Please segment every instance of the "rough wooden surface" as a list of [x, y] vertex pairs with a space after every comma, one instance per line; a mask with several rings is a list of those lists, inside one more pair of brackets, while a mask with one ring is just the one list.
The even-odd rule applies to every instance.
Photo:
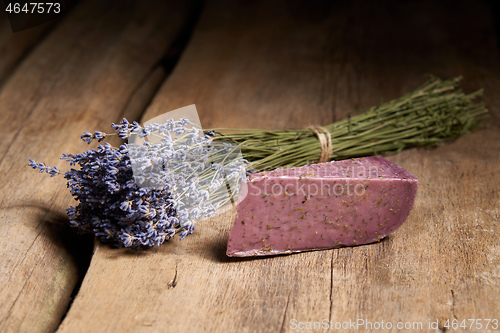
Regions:
[[[89, 148], [78, 139], [81, 132], [118, 120], [122, 114], [142, 113], [139, 105], [148, 105], [144, 97], [151, 81], [156, 82], [158, 75], [154, 67], [162, 58], [170, 43], [174, 41], [187, 14], [186, 6], [163, 1], [129, 1], [123, 4], [97, 1], [81, 2], [16, 68], [13, 53], [0, 60], [0, 81], [7, 67], [12, 73], [0, 93], [2, 144], [0, 148], [0, 182], [2, 189], [0, 196], [0, 332], [29, 331], [50, 332], [56, 329], [67, 310], [74, 288], [81, 276], [86, 254], [90, 256], [92, 249], [92, 238], [78, 238], [67, 232], [64, 208], [73, 203], [62, 178], [49, 179], [46, 175], [38, 175], [26, 165], [29, 157], [66, 169], [67, 165], [59, 159], [62, 152], [82, 151]], [[15, 48], [19, 60], [22, 48]], [[21, 33], [9, 39], [22, 38]], [[11, 49], [11, 42], [2, 44]], [[21, 45], [26, 49], [28, 42]]]
[[[486, 88], [485, 99], [491, 110], [490, 128], [472, 134], [432, 150], [414, 149], [389, 158], [417, 176], [421, 182], [416, 204], [405, 226], [379, 244], [258, 259], [230, 259], [225, 256], [225, 247], [232, 217], [229, 213], [199, 225], [196, 233], [181, 242], [176, 240], [148, 251], [114, 250], [102, 245], [97, 248], [79, 294], [60, 328], [60, 332], [106, 331], [145, 332], [155, 331], [190, 332], [292, 332], [294, 318], [299, 322], [331, 321], [335, 324], [364, 319], [373, 322], [422, 322], [424, 332], [443, 331], [446, 319], [499, 319], [500, 248], [498, 244], [499, 218], [498, 166], [500, 161], [499, 107], [498, 98], [500, 76], [497, 45], [486, 6], [468, 1], [449, 7], [431, 2], [391, 2], [383, 6], [367, 6], [359, 2], [306, 9], [283, 3], [209, 1], [189, 45], [176, 68], [162, 87], [144, 116], [144, 121], [172, 109], [196, 103], [204, 127], [233, 127], [289, 128], [328, 123], [345, 117], [349, 111], [361, 110], [398, 96], [422, 83], [424, 72], [446, 77], [464, 74], [466, 90]], [[437, 321], [439, 329], [429, 329], [429, 321]], [[397, 15], [386, 15], [391, 7]], [[358, 331], [370, 331], [360, 326]]]
[[0, 15], [0, 87], [3, 85], [4, 81], [8, 79], [9, 75], [14, 72], [17, 66], [38, 44], [42, 38], [53, 26], [54, 22], [49, 22], [36, 27], [13, 34], [11, 28], [7, 15], [3, 11]]
[[[500, 141], [500, 81], [499, 54], [488, 7], [481, 2], [461, 1], [446, 6], [432, 1], [390, 1], [369, 5], [362, 1], [342, 2], [259, 1], [247, 2], [208, 0], [187, 48], [170, 75], [162, 66], [190, 8], [160, 1], [126, 1], [115, 7], [99, 1], [83, 1], [45, 36], [42, 28], [11, 37], [4, 21], [0, 27], [0, 121], [4, 141], [0, 148], [0, 331], [119, 332], [294, 332], [294, 322], [348, 323], [360, 319], [391, 324], [422, 322], [422, 331], [445, 331], [446, 319], [500, 319], [499, 185]], [[57, 326], [65, 313], [92, 247], [91, 239], [75, 237], [65, 226], [64, 208], [73, 203], [62, 179], [50, 179], [27, 168], [28, 156], [65, 169], [66, 165], [58, 160], [61, 152], [83, 151], [88, 147], [76, 139], [83, 130], [105, 129], [123, 115], [137, 119], [154, 95], [143, 120], [195, 102], [204, 127], [296, 128], [342, 120], [350, 111], [358, 111], [401, 95], [423, 83], [425, 72], [444, 77], [463, 75], [466, 91], [485, 87], [485, 100], [491, 111], [489, 127], [433, 149], [413, 149], [388, 158], [419, 177], [420, 186], [415, 207], [404, 226], [384, 241], [372, 245], [257, 259], [231, 259], [225, 256], [227, 235], [233, 219], [232, 211], [197, 226], [196, 232], [181, 242], [175, 240], [147, 251], [117, 250], [98, 244], [82, 285], [61, 326]], [[438, 329], [429, 328], [429, 322], [438, 320]], [[416, 329], [391, 329], [395, 332], [412, 332]], [[459, 328], [456, 332], [479, 332]], [[356, 331], [371, 331], [361, 325]]]

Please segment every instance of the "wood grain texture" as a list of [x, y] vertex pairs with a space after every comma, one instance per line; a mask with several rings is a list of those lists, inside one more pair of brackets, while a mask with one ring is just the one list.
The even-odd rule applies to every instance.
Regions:
[[46, 33], [52, 28], [55, 22], [49, 22], [36, 27], [15, 33], [13, 33], [7, 15], [1, 11], [0, 16], [0, 88], [9, 77], [9, 76], [29, 53], [34, 49], [43, 38]]
[[[428, 328], [428, 320], [437, 321], [441, 332], [446, 319], [493, 318], [500, 313], [499, 288], [500, 278], [498, 165], [500, 161], [499, 106], [496, 97], [499, 87], [498, 53], [487, 6], [466, 1], [450, 8], [430, 1], [408, 2], [388, 2], [383, 6], [369, 6], [362, 2], [313, 8], [297, 7], [293, 3], [209, 1], [189, 45], [175, 70], [162, 87], [143, 118], [147, 120], [170, 110], [196, 103], [204, 127], [232, 127], [289, 128], [328, 123], [343, 118], [351, 111], [361, 110], [398, 96], [422, 84], [425, 72], [447, 77], [464, 74], [466, 90], [486, 88], [485, 99], [491, 109], [490, 128], [469, 135], [435, 149], [413, 149], [389, 158], [417, 176], [421, 183], [414, 209], [403, 227], [383, 241], [372, 245], [257, 259], [226, 258], [225, 253], [227, 235], [233, 216], [231, 212], [198, 225], [195, 233], [181, 242], [176, 240], [143, 252], [98, 246], [81, 289], [59, 331], [64, 332], [104, 331], [145, 332], [293, 332], [292, 319], [302, 322], [332, 321], [340, 323], [365, 319], [374, 322], [422, 322], [423, 331], [437, 331]], [[359, 332], [371, 331], [359, 326]]]
[[139, 1], [117, 2], [86, 1], [80, 3], [66, 18], [18, 67], [0, 93], [1, 126], [3, 143], [0, 147], [0, 220], [0, 267], [0, 332], [22, 331], [54, 332], [66, 311], [74, 288], [81, 274], [78, 260], [82, 259], [81, 254], [92, 250], [92, 238], [74, 247], [75, 237], [68, 233], [64, 209], [73, 203], [62, 177], [51, 179], [45, 175], [38, 175], [26, 165], [29, 157], [58, 166], [61, 171], [69, 166], [59, 158], [63, 152], [77, 152], [89, 149], [79, 138], [81, 133], [117, 121], [124, 112], [133, 113], [145, 93], [140, 84], [149, 82], [147, 76], [157, 77], [153, 69], [177, 34], [187, 14], [187, 6], [161, 1]]

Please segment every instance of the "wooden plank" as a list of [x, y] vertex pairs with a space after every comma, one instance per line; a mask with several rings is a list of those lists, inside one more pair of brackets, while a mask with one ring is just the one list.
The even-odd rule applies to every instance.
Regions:
[[22, 63], [12, 75], [0, 94], [1, 123], [3, 140], [0, 150], [0, 182], [3, 190], [0, 195], [0, 267], [0, 332], [21, 331], [55, 331], [67, 309], [73, 290], [81, 277], [81, 253], [91, 256], [92, 238], [74, 246], [75, 238], [68, 237], [67, 219], [63, 210], [73, 203], [62, 177], [50, 179], [45, 175], [38, 175], [26, 165], [28, 157], [44, 161], [64, 171], [68, 166], [59, 159], [62, 152], [84, 151], [89, 147], [79, 140], [80, 133], [118, 120], [124, 112], [132, 116], [147, 105], [148, 89], [155, 91], [154, 83], [161, 79], [155, 67], [178, 34], [188, 14], [188, 4], [160, 1], [138, 1], [116, 2], [104, 4], [100, 1], [86, 1], [80, 3], [68, 16]]
[[[357, 42], [365, 46], [360, 50], [365, 58], [356, 74], [362, 88], [352, 98], [351, 102], [360, 101], [365, 107], [378, 102], [380, 89], [374, 78], [381, 78], [382, 91], [391, 93], [395, 96], [416, 86], [421, 73], [431, 73], [447, 77], [463, 74], [465, 78], [464, 85], [468, 91], [484, 87], [486, 92], [485, 100], [491, 111], [490, 128], [467, 136], [433, 150], [420, 149], [404, 152], [389, 159], [407, 168], [420, 179], [420, 187], [415, 207], [407, 223], [379, 247], [375, 246], [359, 251], [355, 249], [344, 249], [334, 252], [334, 260], [337, 264], [333, 271], [332, 293], [340, 298], [332, 304], [332, 318], [339, 322], [360, 318], [376, 321], [407, 322], [421, 322], [425, 331], [438, 331], [429, 329], [429, 321], [438, 321], [437, 327], [442, 331], [447, 331], [444, 325], [448, 319], [453, 320], [496, 318], [500, 312], [498, 271], [500, 260], [497, 253], [499, 211], [498, 176], [495, 171], [499, 162], [500, 140], [498, 129], [500, 110], [497, 98], [500, 75], [496, 42], [487, 7], [469, 1], [453, 8], [437, 3], [424, 2], [400, 5], [397, 16], [374, 29], [367, 27], [363, 20], [383, 21], [386, 16], [380, 7], [359, 7], [358, 16], [351, 24], [366, 27]], [[458, 332], [470, 331], [459, 327]], [[365, 81], [368, 75], [373, 83]]]
[[[291, 321], [306, 322], [330, 321], [342, 323], [364, 319], [374, 322], [422, 322], [423, 326], [436, 319], [441, 330], [446, 319], [493, 318], [500, 312], [498, 290], [500, 261], [497, 236], [499, 215], [498, 208], [499, 118], [500, 108], [495, 98], [499, 85], [498, 53], [487, 7], [467, 1], [451, 8], [430, 1], [412, 2], [389, 2], [382, 6], [357, 2], [329, 7], [294, 7], [285, 3], [253, 2], [250, 6], [239, 2], [209, 1], [191, 42], [176, 69], [165, 83], [145, 115], [144, 120], [185, 105], [196, 103], [204, 127], [233, 127], [288, 128], [327, 123], [345, 117], [348, 112], [366, 108], [396, 97], [420, 84], [425, 72], [445, 76], [465, 75], [468, 90], [485, 86], [486, 101], [492, 109], [491, 128], [467, 136], [433, 150], [415, 149], [389, 158], [417, 175], [421, 185], [414, 210], [402, 228], [382, 242], [372, 245], [259, 259], [230, 259], [225, 256], [225, 245], [232, 218], [231, 212], [199, 225], [196, 232], [181, 242], [175, 241], [147, 251], [115, 250], [102, 245], [97, 248], [79, 294], [60, 328], [60, 332], [100, 331], [247, 332], [295, 332]], [[436, 331], [424, 326], [422, 331]]]
[[43, 39], [45, 34], [51, 29], [54, 23], [53, 22], [49, 22], [36, 27], [15, 33], [13, 33], [7, 16], [5, 13], [0, 13], [0, 88], [4, 82], [15, 69], [16, 67], [37, 44]]

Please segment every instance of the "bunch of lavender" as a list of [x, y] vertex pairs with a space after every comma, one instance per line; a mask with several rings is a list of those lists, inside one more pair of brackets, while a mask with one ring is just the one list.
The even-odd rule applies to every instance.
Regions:
[[[72, 168], [65, 173], [68, 187], [79, 205], [67, 209], [70, 225], [83, 233], [93, 233], [102, 243], [109, 243], [117, 247], [134, 247], [160, 245], [178, 233], [181, 239], [194, 231], [194, 221], [212, 216], [238, 193], [239, 183], [245, 175], [245, 163], [233, 145], [227, 144], [213, 144], [212, 135], [204, 133], [186, 118], [176, 121], [171, 119], [162, 124], [155, 123], [142, 127], [137, 122], [129, 123], [125, 118], [118, 124], [111, 124], [116, 132], [108, 134], [98, 131], [92, 133], [86, 132], [80, 138], [89, 144], [95, 140], [99, 142], [112, 135], [117, 135], [122, 139], [129, 139], [129, 144], [125, 143], [118, 147], [114, 147], [107, 143], [79, 154], [63, 154], [62, 158], [74, 166], [78, 165], [79, 169]], [[29, 166], [54, 176], [61, 173], [58, 169], [30, 159]], [[145, 136], [155, 139], [155, 143], [143, 140]]]

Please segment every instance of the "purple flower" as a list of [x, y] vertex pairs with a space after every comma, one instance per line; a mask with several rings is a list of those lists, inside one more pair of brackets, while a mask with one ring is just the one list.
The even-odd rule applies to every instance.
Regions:
[[[69, 162], [71, 166], [79, 166], [66, 171], [64, 176], [67, 180], [67, 185], [79, 205], [67, 209], [70, 226], [75, 228], [81, 233], [93, 233], [101, 242], [110, 244], [117, 247], [128, 247], [139, 248], [143, 246], [159, 245], [172, 237], [176, 232], [177, 224], [176, 213], [174, 209], [165, 209], [170, 196], [167, 185], [162, 189], [147, 189], [141, 188], [135, 183], [126, 144], [116, 148], [107, 143], [79, 154], [63, 154], [61, 158]], [[57, 167], [49, 167], [43, 163], [37, 163], [31, 158], [28, 165], [34, 169], [48, 173], [52, 176], [60, 173]], [[83, 141], [87, 142], [94, 139], [94, 135], [87, 132], [82, 137]], [[160, 217], [158, 211], [164, 212]]]
[[[210, 134], [200, 135], [198, 129], [185, 129], [190, 122], [185, 118], [178, 121], [168, 120], [162, 124], [155, 123], [142, 127], [136, 122], [131, 123], [126, 119], [112, 126], [116, 135], [123, 139], [127, 139], [133, 134], [142, 137], [153, 134], [162, 136], [161, 143], [145, 143], [139, 147], [125, 143], [115, 148], [107, 142], [82, 153], [73, 154], [63, 153], [61, 158], [69, 163], [72, 168], [64, 173], [68, 188], [78, 204], [67, 209], [69, 224], [81, 233], [92, 233], [102, 242], [118, 247], [130, 247], [138, 249], [144, 246], [160, 245], [178, 233], [181, 240], [195, 230], [192, 220], [212, 216], [218, 207], [216, 203], [210, 202], [210, 194], [226, 185], [223, 174], [227, 174], [236, 179], [241, 176], [241, 164], [231, 166], [222, 163], [226, 158], [225, 146], [209, 147], [212, 138]], [[61, 173], [59, 169], [30, 159], [28, 165], [35, 170], [48, 173], [52, 177]], [[94, 139], [100, 142], [110, 135], [99, 131], [92, 132], [84, 132], [80, 139], [90, 144]], [[172, 138], [171, 132], [184, 136], [181, 140]], [[198, 175], [202, 172], [206, 172], [203, 182], [199, 182]], [[176, 169], [175, 173], [169, 173], [168, 169]]]
[[51, 175], [50, 177], [52, 177], [58, 175], [60, 172], [56, 166], [52, 167], [50, 167], [43, 163], [36, 163], [33, 159], [29, 159], [29, 161], [28, 165], [34, 169], [39, 169], [40, 174], [41, 173], [45, 172]]

